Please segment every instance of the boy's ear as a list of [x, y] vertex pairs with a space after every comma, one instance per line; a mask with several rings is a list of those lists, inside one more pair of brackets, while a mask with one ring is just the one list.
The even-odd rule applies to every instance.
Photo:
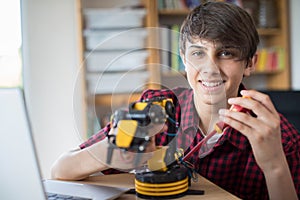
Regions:
[[244, 76], [250, 76], [252, 72], [254, 72], [256, 67], [258, 55], [256, 52], [255, 54], [250, 61], [246, 67], [244, 72]]

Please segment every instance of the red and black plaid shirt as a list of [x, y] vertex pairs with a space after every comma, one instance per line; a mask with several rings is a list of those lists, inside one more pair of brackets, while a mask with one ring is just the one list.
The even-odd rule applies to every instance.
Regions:
[[[268, 199], [268, 194], [264, 174], [256, 163], [251, 147], [246, 137], [232, 128], [228, 128], [214, 146], [208, 155], [200, 159], [197, 152], [188, 160], [195, 165], [197, 172], [219, 186], [243, 199]], [[184, 88], [176, 88], [172, 90], [148, 90], [143, 93], [140, 100], [149, 99], [162, 96], [168, 98], [172, 98], [176, 108], [176, 121], [180, 124], [176, 137], [177, 147], [185, 149], [188, 153], [203, 137], [198, 129], [199, 119], [193, 101], [193, 90]], [[286, 118], [281, 115], [282, 142], [283, 146], [294, 182], [299, 197], [300, 189], [300, 135], [294, 127], [288, 122]], [[109, 125], [79, 146], [82, 148], [89, 146], [103, 139], [108, 133], [110, 129]], [[156, 145], [168, 145], [166, 133], [156, 134]], [[117, 172], [110, 169], [110, 173]]]

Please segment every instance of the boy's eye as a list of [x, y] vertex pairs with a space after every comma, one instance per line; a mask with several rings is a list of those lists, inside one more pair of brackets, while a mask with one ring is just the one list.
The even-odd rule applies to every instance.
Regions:
[[224, 50], [220, 52], [219, 55], [220, 57], [227, 58], [233, 58], [234, 56], [234, 54], [232, 52], [227, 50]]
[[192, 51], [192, 56], [198, 57], [202, 57], [206, 54], [202, 51], [194, 51], [193, 53]]
[[236, 48], [226, 48], [224, 49], [220, 49], [220, 50], [217, 54], [218, 57], [226, 59], [239, 59], [241, 55], [240, 54], [240, 50]]

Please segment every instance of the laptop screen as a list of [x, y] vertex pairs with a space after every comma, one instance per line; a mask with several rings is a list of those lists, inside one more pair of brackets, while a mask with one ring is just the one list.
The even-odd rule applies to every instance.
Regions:
[[32, 138], [25, 105], [23, 91], [19, 88], [0, 88], [0, 133], [1, 137], [0, 152], [1, 161], [0, 168], [1, 177], [0, 182], [1, 193], [0, 191], [0, 199], [45, 199], [38, 165], [35, 152]]

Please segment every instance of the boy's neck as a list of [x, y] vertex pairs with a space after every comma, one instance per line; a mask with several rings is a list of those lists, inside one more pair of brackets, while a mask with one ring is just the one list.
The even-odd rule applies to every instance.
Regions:
[[197, 101], [197, 99], [198, 98], [194, 97], [194, 103], [196, 111], [199, 117], [199, 127], [205, 135], [206, 134], [207, 134], [213, 130], [214, 128], [215, 123], [219, 122], [219, 115], [218, 113], [219, 109], [224, 108], [224, 103], [209, 105], [210, 104], [205, 104], [201, 101]]

